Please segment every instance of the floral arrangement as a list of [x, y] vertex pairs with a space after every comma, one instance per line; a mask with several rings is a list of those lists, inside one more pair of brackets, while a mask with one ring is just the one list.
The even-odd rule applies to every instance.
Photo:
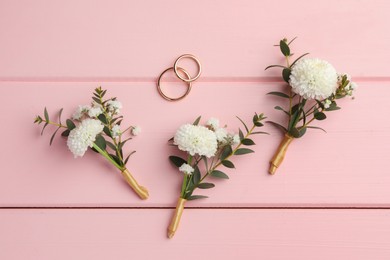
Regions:
[[204, 126], [199, 124], [201, 117], [197, 118], [193, 124], [183, 124], [177, 131], [175, 135], [170, 141], [180, 150], [186, 152], [186, 159], [176, 156], [170, 156], [169, 159], [183, 174], [183, 179], [180, 196], [178, 200], [174, 215], [168, 229], [168, 237], [172, 238], [177, 230], [184, 207], [185, 201], [206, 198], [208, 196], [193, 194], [197, 188], [202, 189], [206, 189], [215, 188], [214, 184], [210, 182], [205, 182], [210, 178], [216, 178], [229, 179], [228, 175], [218, 168], [222, 166], [229, 168], [236, 168], [230, 158], [237, 156], [255, 152], [248, 148], [242, 148], [241, 146], [248, 146], [255, 145], [254, 141], [248, 137], [255, 134], [266, 134], [265, 132], [255, 131], [255, 128], [263, 126], [262, 122], [265, 118], [263, 114], [255, 114], [253, 118], [253, 126], [250, 128], [239, 118], [245, 129], [245, 134], [241, 129], [237, 129], [239, 134], [228, 132], [227, 127], [220, 127], [218, 119], [212, 118], [208, 120]]
[[286, 66], [278, 65], [267, 66], [266, 70], [270, 68], [277, 67], [282, 68], [282, 78], [289, 86], [287, 92], [273, 92], [267, 93], [287, 100], [288, 105], [287, 109], [276, 105], [275, 109], [280, 111], [288, 117], [287, 127], [275, 122], [269, 122], [282, 130], [285, 135], [270, 163], [269, 173], [274, 174], [277, 168], [281, 165], [288, 147], [294, 138], [301, 138], [306, 132], [308, 128], [324, 130], [322, 128], [310, 125], [316, 120], [323, 120], [327, 118], [326, 113], [332, 111], [341, 109], [336, 102], [337, 100], [348, 96], [353, 97], [353, 91], [358, 87], [351, 79], [349, 75], [344, 73], [340, 74], [336, 72], [335, 68], [328, 62], [317, 58], [304, 58], [308, 53], [303, 54], [291, 63], [290, 59], [293, 55], [290, 50], [290, 45], [295, 39], [289, 42], [285, 39], [281, 40], [279, 45], [280, 49], [286, 60]]
[[119, 115], [122, 104], [115, 98], [104, 99], [107, 90], [102, 90], [100, 86], [94, 90], [91, 105], [80, 105], [73, 114], [72, 119], [67, 119], [65, 125], [61, 121], [62, 108], [59, 112], [59, 118], [58, 122], [51, 121], [47, 109], [44, 109], [44, 115], [36, 117], [34, 123], [40, 124], [44, 123], [41, 133], [41, 136], [48, 125], [57, 127], [50, 140], [50, 146], [59, 129], [64, 129], [61, 135], [67, 138], [67, 145], [69, 149], [73, 154], [75, 158], [79, 157], [83, 157], [88, 148], [100, 154], [120, 171], [127, 182], [133, 189], [141, 199], [147, 199], [149, 195], [147, 189], [139, 185], [126, 167], [126, 165], [130, 157], [135, 151], [132, 152], [125, 157], [123, 151], [124, 146], [132, 137], [124, 138], [126, 132], [130, 132], [134, 136], [138, 135], [141, 130], [139, 126], [131, 126], [122, 131], [121, 124], [123, 116]]

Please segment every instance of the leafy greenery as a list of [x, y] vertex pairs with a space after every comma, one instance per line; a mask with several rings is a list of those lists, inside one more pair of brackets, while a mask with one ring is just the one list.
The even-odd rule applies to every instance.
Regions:
[[[102, 112], [97, 118], [104, 126], [103, 132], [101, 134], [97, 135], [92, 150], [99, 153], [103, 156], [115, 166], [122, 171], [126, 169], [125, 165], [128, 161], [130, 157], [135, 151], [131, 152], [124, 158], [123, 146], [132, 138], [128, 138], [122, 141], [122, 137], [125, 132], [130, 131], [133, 127], [128, 127], [117, 136], [114, 137], [113, 132], [113, 127], [116, 125], [120, 125], [123, 117], [118, 115], [117, 111], [110, 109], [108, 102], [111, 100], [115, 102], [116, 98], [104, 99], [107, 90], [103, 90], [101, 87], [97, 87], [93, 93], [92, 101], [92, 105], [100, 107]], [[62, 123], [61, 116], [63, 111], [62, 107], [59, 111], [58, 118], [58, 122], [52, 121], [49, 116], [47, 108], [45, 107], [43, 112], [43, 116], [36, 116], [34, 123], [39, 124], [44, 123], [41, 134], [42, 134], [47, 126], [50, 125], [57, 127], [50, 140], [50, 145], [51, 145], [57, 133], [60, 129], [66, 129], [60, 134], [64, 137], [69, 137], [70, 131], [76, 128], [76, 123], [82, 122], [79, 120], [66, 119], [65, 124]]]
[[[238, 129], [239, 142], [235, 144], [230, 140], [224, 143], [219, 143], [217, 152], [211, 159], [204, 156], [194, 155], [187, 154], [187, 158], [185, 159], [178, 156], [170, 156], [169, 159], [173, 165], [179, 168], [184, 164], [190, 165], [195, 171], [191, 174], [183, 174], [183, 179], [180, 197], [189, 200], [201, 199], [202, 198], [208, 198], [202, 195], [192, 195], [197, 188], [202, 189], [210, 189], [215, 187], [215, 184], [205, 181], [210, 177], [217, 179], [229, 179], [228, 175], [219, 169], [221, 165], [226, 168], [236, 168], [232, 161], [233, 157], [238, 155], [241, 156], [247, 154], [254, 153], [253, 150], [246, 148], [242, 148], [242, 146], [250, 146], [255, 144], [253, 140], [249, 138], [251, 135], [260, 134], [267, 134], [266, 132], [254, 131], [256, 128], [264, 126], [262, 122], [266, 117], [262, 114], [254, 114], [252, 121], [253, 124], [250, 128], [241, 118], [237, 117], [241, 123], [245, 131], [245, 135], [241, 128]], [[194, 125], [198, 125], [200, 123], [201, 117], [199, 117], [195, 120]], [[201, 169], [199, 168], [202, 163]]]

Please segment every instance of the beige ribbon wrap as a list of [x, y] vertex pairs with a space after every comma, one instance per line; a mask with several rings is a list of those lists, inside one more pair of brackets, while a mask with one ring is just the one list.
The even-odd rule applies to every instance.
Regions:
[[172, 238], [178, 228], [180, 221], [184, 208], [185, 202], [188, 200], [181, 198], [179, 198], [177, 203], [174, 215], [172, 219], [168, 228], [168, 238]]
[[287, 134], [286, 133], [278, 148], [275, 154], [270, 162], [269, 174], [274, 175], [277, 169], [281, 164], [282, 163], [289, 145], [291, 145], [290, 144], [294, 138], [291, 136]]
[[123, 172], [122, 170], [122, 174], [126, 181], [132, 188], [139, 197], [144, 200], [148, 198], [149, 196], [149, 194], [146, 188], [142, 186], [139, 185], [135, 179], [127, 169], [126, 168]]

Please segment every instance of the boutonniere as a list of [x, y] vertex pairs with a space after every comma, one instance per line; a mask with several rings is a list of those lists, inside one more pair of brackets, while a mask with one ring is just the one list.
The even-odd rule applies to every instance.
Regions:
[[323, 120], [327, 118], [327, 113], [333, 111], [341, 109], [337, 104], [337, 100], [348, 96], [353, 97], [353, 91], [358, 87], [351, 79], [348, 74], [343, 73], [339, 74], [331, 64], [326, 61], [315, 58], [306, 58], [307, 53], [303, 54], [294, 61], [290, 60], [292, 56], [290, 45], [294, 39], [289, 42], [284, 38], [279, 44], [280, 49], [286, 60], [286, 65], [270, 65], [266, 69], [277, 67], [282, 68], [282, 78], [289, 85], [285, 92], [279, 92], [275, 91], [267, 94], [278, 96], [286, 101], [287, 107], [276, 106], [275, 109], [280, 111], [289, 118], [286, 126], [273, 122], [269, 122], [282, 130], [285, 135], [270, 163], [269, 173], [274, 174], [282, 162], [289, 145], [295, 138], [301, 138], [306, 132], [308, 128], [315, 129], [325, 130], [319, 127], [311, 125], [317, 120]]
[[238, 133], [228, 132], [227, 127], [220, 127], [218, 119], [212, 118], [204, 125], [199, 125], [201, 116], [192, 124], [184, 124], [179, 128], [174, 136], [170, 141], [180, 150], [186, 153], [185, 158], [174, 156], [169, 157], [170, 161], [175, 165], [182, 174], [183, 181], [182, 182], [180, 195], [177, 204], [174, 215], [168, 229], [168, 237], [172, 238], [177, 230], [184, 207], [185, 203], [189, 200], [194, 200], [208, 197], [194, 192], [198, 189], [209, 189], [215, 186], [209, 179], [216, 178], [229, 179], [228, 175], [220, 168], [235, 168], [232, 161], [233, 157], [253, 153], [254, 151], [244, 146], [250, 146], [255, 145], [254, 141], [249, 137], [256, 134], [266, 134], [265, 132], [255, 131], [255, 128], [263, 126], [262, 122], [265, 118], [263, 114], [255, 114], [253, 118], [253, 126], [249, 128], [240, 118], [245, 130], [238, 129]]
[[121, 124], [123, 117], [119, 114], [122, 107], [122, 103], [115, 98], [104, 99], [106, 91], [99, 87], [94, 90], [91, 105], [80, 105], [74, 113], [71, 119], [67, 119], [65, 124], [62, 123], [61, 116], [63, 109], [59, 111], [58, 121], [52, 121], [49, 117], [47, 109], [45, 107], [43, 116], [36, 116], [34, 123], [40, 124], [44, 124], [41, 132], [41, 136], [48, 125], [57, 127], [50, 140], [50, 146], [58, 131], [63, 130], [61, 135], [67, 138], [67, 145], [69, 149], [73, 154], [75, 158], [79, 157], [83, 157], [88, 148], [98, 153], [119, 170], [127, 182], [133, 189], [141, 199], [148, 199], [148, 192], [146, 188], [139, 185], [126, 167], [126, 164], [134, 151], [127, 155], [124, 154], [123, 147], [132, 137], [128, 135], [128, 131], [133, 136], [138, 135], [141, 129], [137, 126], [131, 126], [122, 130]]

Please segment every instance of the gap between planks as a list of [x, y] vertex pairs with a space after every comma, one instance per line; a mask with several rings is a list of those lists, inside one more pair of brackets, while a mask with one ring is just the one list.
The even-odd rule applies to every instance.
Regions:
[[[57, 83], [66, 82], [99, 82], [122, 83], [127, 82], [131, 83], [134, 82], [145, 83], [152, 82], [156, 82], [158, 76], [154, 77], [0, 77], [0, 83], [15, 82], [27, 82], [25, 83], [34, 82], [40, 82], [44, 83], [51, 82]], [[196, 82], [257, 82], [261, 83], [284, 82], [280, 77], [202, 77]], [[352, 76], [353, 82], [386, 82], [390, 81], [390, 77], [382, 77], [370, 76], [364, 77]], [[177, 81], [177, 78], [172, 77], [168, 77], [163, 80], [167, 82]]]
[[[337, 206], [331, 207], [306, 207], [301, 207], [184, 207], [187, 209], [206, 210], [215, 209], [220, 210], [218, 209], [235, 210], [247, 209], [266, 210], [292, 210], [290, 209], [297, 210], [363, 210], [361, 209], [368, 210], [390, 210], [390, 207], [358, 207], [360, 206], [352, 207], [335, 207]], [[0, 210], [11, 209], [15, 210], [19, 209], [23, 210], [27, 209], [32, 210], [42, 210], [76, 209], [82, 209], [91, 210], [89, 209], [98, 210], [111, 210], [115, 209], [122, 210], [133, 209], [142, 210], [159, 209], [157, 210], [164, 209], [175, 209], [175, 207], [108, 207], [102, 206], [104, 207], [0, 207]]]

